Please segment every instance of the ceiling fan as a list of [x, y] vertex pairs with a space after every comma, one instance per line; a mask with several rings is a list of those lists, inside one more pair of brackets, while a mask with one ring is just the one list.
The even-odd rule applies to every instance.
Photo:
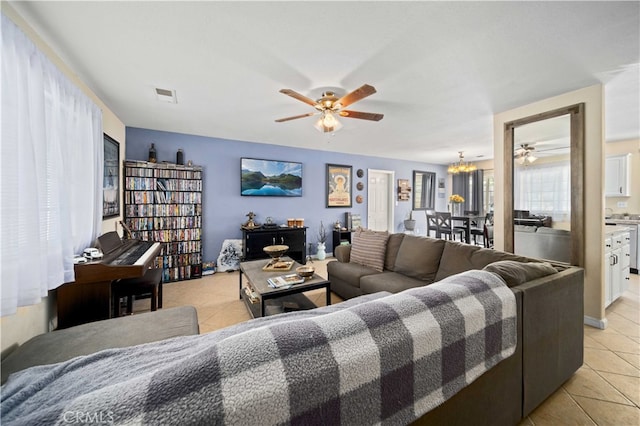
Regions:
[[535, 147], [529, 145], [530, 144], [521, 144], [521, 147], [515, 150], [514, 157], [519, 164], [523, 164], [525, 165], [530, 164], [536, 161], [538, 158], [531, 153], [535, 150]]
[[340, 129], [343, 125], [337, 120], [336, 116], [361, 119], [367, 120], [378, 121], [383, 118], [383, 114], [363, 112], [342, 109], [362, 99], [376, 93], [376, 89], [370, 85], [366, 84], [340, 98], [333, 92], [329, 91], [322, 93], [322, 97], [315, 101], [291, 89], [281, 89], [280, 92], [303, 102], [314, 107], [318, 111], [274, 120], [278, 123], [320, 114], [320, 117], [314, 126], [321, 132], [334, 132]]

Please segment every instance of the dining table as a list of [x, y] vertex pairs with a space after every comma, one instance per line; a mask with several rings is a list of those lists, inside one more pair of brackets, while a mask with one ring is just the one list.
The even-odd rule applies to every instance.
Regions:
[[[478, 215], [457, 215], [451, 217], [452, 223], [453, 228], [459, 228], [464, 230], [464, 239], [465, 243], [470, 244], [471, 242], [471, 226], [474, 221], [480, 225], [478, 221], [484, 218]], [[455, 222], [462, 223], [457, 225], [453, 223]]]

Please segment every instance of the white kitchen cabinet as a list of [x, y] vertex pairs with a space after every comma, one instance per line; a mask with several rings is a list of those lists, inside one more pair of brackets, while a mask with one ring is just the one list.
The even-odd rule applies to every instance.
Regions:
[[604, 271], [605, 269], [605, 308], [618, 298], [628, 288], [630, 269], [630, 235], [629, 231], [623, 228], [623, 230], [613, 232], [605, 238]]
[[605, 196], [610, 197], [629, 197], [631, 194], [630, 174], [631, 154], [608, 156], [605, 161]]

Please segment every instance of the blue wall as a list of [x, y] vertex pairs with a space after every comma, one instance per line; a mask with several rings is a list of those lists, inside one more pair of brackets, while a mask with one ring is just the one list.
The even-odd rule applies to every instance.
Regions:
[[[183, 149], [185, 162], [192, 160], [193, 164], [203, 166], [203, 233], [204, 261], [217, 260], [224, 239], [241, 238], [240, 225], [247, 220], [246, 214], [250, 211], [256, 213], [256, 221], [262, 224], [269, 215], [279, 224], [286, 222], [286, 218], [304, 218], [307, 229], [307, 240], [314, 254], [320, 220], [324, 223], [328, 234], [327, 249], [331, 252], [331, 229], [336, 220], [344, 221], [344, 212], [359, 213], [365, 226], [367, 214], [367, 169], [375, 169], [395, 171], [395, 179], [412, 179], [412, 170], [434, 171], [439, 179], [446, 176], [446, 166], [373, 157], [238, 141], [128, 127], [126, 131], [126, 160], [147, 160], [150, 144], [155, 143], [158, 161], [175, 162], [177, 149]], [[240, 195], [240, 157], [246, 157], [299, 162], [303, 163], [303, 197], [253, 197]], [[326, 190], [325, 175], [327, 163], [353, 165], [353, 208], [326, 208]], [[396, 233], [404, 230], [403, 221], [408, 215], [412, 201], [396, 202], [394, 221]], [[446, 210], [446, 198], [436, 198], [436, 210]], [[423, 213], [414, 214], [418, 228], [424, 230]], [[364, 191], [358, 191], [354, 186], [359, 180], [365, 184]], [[365, 200], [361, 205], [355, 202], [355, 195], [362, 195]], [[359, 169], [365, 170], [365, 176], [360, 180], [355, 173]]]

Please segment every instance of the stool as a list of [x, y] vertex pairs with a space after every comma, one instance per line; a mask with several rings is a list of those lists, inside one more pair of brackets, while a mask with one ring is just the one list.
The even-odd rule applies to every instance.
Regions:
[[133, 296], [151, 295], [151, 311], [155, 311], [159, 308], [162, 308], [162, 269], [148, 269], [144, 276], [135, 278], [123, 279], [115, 281], [111, 284], [113, 311], [113, 317], [120, 317], [120, 298], [127, 297], [127, 306], [126, 310], [127, 314], [132, 314]]

